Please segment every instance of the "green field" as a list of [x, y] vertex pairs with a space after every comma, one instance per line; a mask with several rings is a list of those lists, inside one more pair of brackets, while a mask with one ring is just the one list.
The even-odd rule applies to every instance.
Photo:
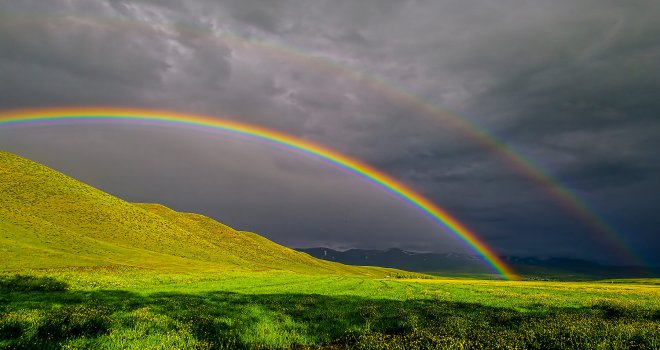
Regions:
[[604, 283], [564, 282], [516, 282], [461, 279], [411, 280], [272, 272], [211, 275], [207, 273], [199, 274], [161, 275], [151, 271], [114, 271], [107, 269], [95, 271], [32, 272], [32, 277], [7, 275], [2, 278], [0, 297], [0, 346], [8, 348], [100, 348], [105, 349], [142, 348], [197, 348], [201, 349], [244, 348], [296, 348], [413, 349], [436, 348], [467, 349], [529, 348], [536, 349], [657, 349], [660, 345], [660, 281]]
[[345, 349], [660, 349], [660, 279], [614, 280], [595, 282], [553, 282], [519, 281], [433, 276], [375, 267], [356, 267], [320, 260], [277, 244], [253, 233], [238, 231], [201, 215], [177, 212], [159, 205], [128, 203], [46, 167], [11, 154], [0, 152], [0, 349], [58, 349], [62, 348], [121, 349]]

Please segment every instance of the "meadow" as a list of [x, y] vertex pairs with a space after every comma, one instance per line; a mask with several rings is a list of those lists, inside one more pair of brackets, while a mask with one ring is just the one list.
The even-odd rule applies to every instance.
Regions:
[[0, 279], [0, 348], [13, 349], [47, 348], [52, 349], [96, 348], [105, 349], [440, 349], [660, 349], [660, 280], [627, 280], [592, 282], [553, 282], [480, 280], [464, 278], [412, 279], [327, 275], [309, 275], [283, 272], [158, 274], [154, 271], [109, 268], [32, 271], [27, 274], [4, 274]]
[[506, 281], [489, 279], [432, 276], [386, 268], [350, 266], [318, 259], [280, 245], [254, 233], [236, 230], [203, 215], [177, 212], [161, 205], [126, 202], [42, 165], [5, 152], [0, 152], [0, 349], [660, 349], [660, 279], [575, 282]]

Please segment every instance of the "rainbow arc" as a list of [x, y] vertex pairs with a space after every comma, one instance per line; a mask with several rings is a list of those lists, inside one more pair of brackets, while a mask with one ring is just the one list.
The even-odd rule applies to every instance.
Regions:
[[224, 132], [231, 134], [244, 136], [304, 154], [311, 155], [349, 171], [366, 179], [411, 205], [434, 220], [443, 231], [454, 235], [480, 256], [495, 271], [510, 280], [519, 279], [514, 271], [490, 248], [473, 232], [442, 208], [401, 182], [378, 170], [364, 163], [323, 146], [280, 132], [249, 124], [206, 116], [151, 110], [124, 108], [97, 107], [95, 108], [58, 108], [15, 110], [0, 112], [0, 128], [27, 126], [87, 123], [105, 124], [126, 123], [131, 124], [135, 123], [179, 128], [200, 129]]

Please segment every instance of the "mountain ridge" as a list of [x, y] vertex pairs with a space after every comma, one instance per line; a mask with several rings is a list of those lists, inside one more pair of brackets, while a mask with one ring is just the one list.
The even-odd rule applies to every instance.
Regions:
[[[414, 252], [397, 248], [381, 249], [349, 249], [344, 251], [321, 247], [312, 248], [295, 248], [299, 251], [305, 252], [318, 258], [347, 264], [362, 265], [374, 265], [426, 273], [479, 274], [491, 274], [492, 272], [483, 264], [478, 256], [453, 252], [443, 253]], [[654, 277], [660, 275], [660, 269], [635, 266], [617, 266], [601, 264], [597, 262], [581, 259], [558, 257], [530, 257], [502, 256], [501, 258], [517, 272], [532, 278], [590, 278], [639, 277]]]

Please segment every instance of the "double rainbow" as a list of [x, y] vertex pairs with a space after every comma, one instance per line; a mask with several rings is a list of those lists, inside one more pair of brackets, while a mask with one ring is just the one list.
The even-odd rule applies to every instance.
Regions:
[[137, 123], [181, 128], [210, 130], [245, 136], [315, 157], [345, 169], [374, 183], [431, 217], [442, 229], [456, 236], [482, 257], [485, 262], [506, 279], [518, 279], [517, 275], [481, 240], [465, 226], [447, 212], [423, 196], [402, 183], [366, 164], [325, 147], [276, 131], [248, 124], [205, 116], [142, 109], [101, 107], [99, 108], [58, 108], [15, 110], [0, 112], [0, 128], [37, 125], [80, 123]]
[[202, 40], [209, 45], [221, 43], [252, 48], [286, 61], [309, 67], [330, 76], [340, 76], [379, 93], [393, 101], [417, 111], [426, 116], [440, 121], [463, 132], [463, 134], [493, 153], [519, 172], [535, 182], [561, 206], [576, 219], [580, 221], [599, 241], [608, 245], [619, 261], [634, 265], [643, 265], [641, 259], [633, 250], [622, 233], [609, 223], [572, 190], [561, 183], [540, 165], [487, 130], [463, 117], [441, 108], [396, 86], [370, 75], [333, 61], [312, 55], [294, 47], [286, 47], [279, 44], [244, 37], [228, 32], [217, 32], [191, 26], [178, 24], [155, 28], [148, 23], [132, 20], [85, 16], [39, 15], [20, 14], [0, 15], [0, 20], [10, 26], [26, 26], [47, 22], [63, 25], [74, 23], [151, 34], [165, 34], [197, 41]]

